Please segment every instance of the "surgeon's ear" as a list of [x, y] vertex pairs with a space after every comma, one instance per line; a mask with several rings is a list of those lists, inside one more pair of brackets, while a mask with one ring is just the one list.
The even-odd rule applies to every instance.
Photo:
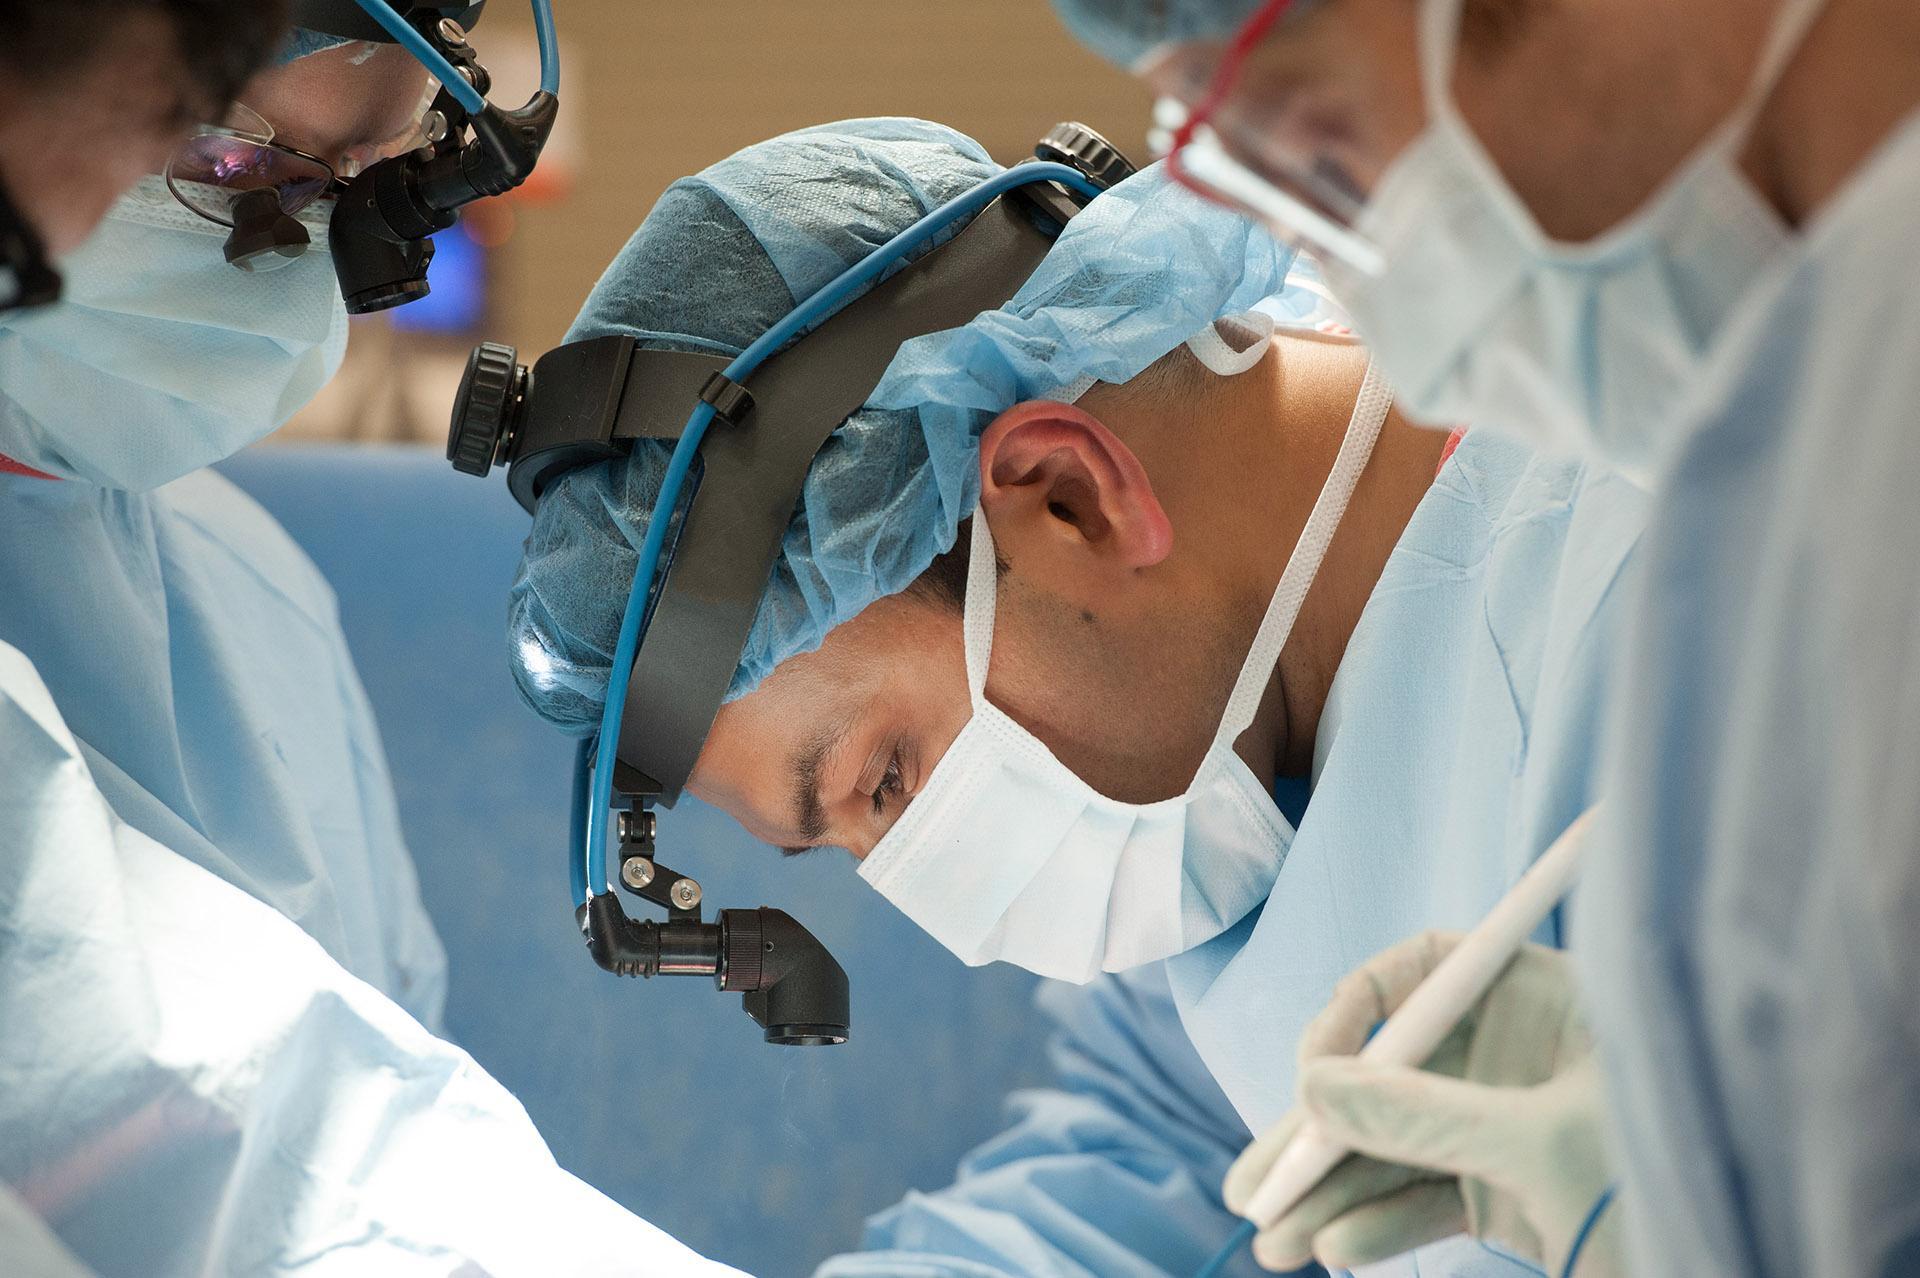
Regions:
[[1029, 537], [1052, 549], [1088, 550], [1113, 566], [1128, 569], [1150, 567], [1167, 558], [1172, 546], [1172, 526], [1136, 454], [1099, 420], [1076, 406], [1055, 401], [1026, 401], [1001, 414], [982, 435], [980, 453], [982, 505], [990, 517], [996, 541], [1016, 560]]

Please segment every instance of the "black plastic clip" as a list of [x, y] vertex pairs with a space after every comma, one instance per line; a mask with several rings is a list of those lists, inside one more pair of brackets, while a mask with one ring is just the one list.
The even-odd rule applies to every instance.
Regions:
[[753, 397], [745, 386], [727, 377], [723, 372], [715, 371], [709, 376], [700, 393], [700, 399], [714, 407], [715, 414], [735, 426], [741, 425], [754, 407]]

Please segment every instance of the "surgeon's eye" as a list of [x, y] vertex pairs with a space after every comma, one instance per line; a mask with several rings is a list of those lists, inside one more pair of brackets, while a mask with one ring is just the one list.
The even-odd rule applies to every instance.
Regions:
[[887, 803], [901, 794], [903, 790], [903, 783], [900, 754], [897, 747], [890, 759], [884, 772], [872, 795], [872, 805], [875, 816], [884, 814]]

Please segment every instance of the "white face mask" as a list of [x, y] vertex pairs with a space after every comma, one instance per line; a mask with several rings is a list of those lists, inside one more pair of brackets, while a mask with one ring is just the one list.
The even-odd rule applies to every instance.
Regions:
[[1737, 159], [1751, 125], [1822, 0], [1786, 0], [1752, 83], [1735, 112], [1634, 216], [1590, 243], [1570, 246], [1547, 238], [1454, 106], [1450, 87], [1461, 0], [1427, 0], [1422, 9], [1422, 63], [1429, 124], [1383, 177], [1355, 228], [1380, 248], [1386, 266], [1371, 277], [1327, 261], [1327, 275], [1392, 382], [1403, 410], [1431, 424], [1472, 424], [1554, 449], [1596, 453], [1629, 475], [1646, 476], [1664, 443], [1664, 430], [1728, 312], [1764, 266], [1790, 243], [1790, 233], [1738, 169]]
[[120, 200], [90, 240], [61, 264], [67, 287], [62, 304], [10, 318], [0, 327], [0, 454], [52, 475], [135, 491], [149, 490], [238, 451], [282, 425], [332, 378], [344, 353], [348, 325], [326, 245], [326, 204], [305, 217], [314, 248], [281, 270], [254, 275], [229, 266], [221, 254], [227, 230], [181, 207], [159, 178], [149, 177]]
[[1266, 899], [1294, 835], [1265, 788], [1234, 752], [1233, 743], [1251, 724], [1290, 629], [1386, 417], [1391, 395], [1370, 366], [1336, 461], [1277, 585], [1206, 755], [1185, 794], [1150, 804], [1121, 803], [1098, 793], [985, 696], [995, 610], [996, 563], [985, 511], [975, 510], [963, 628], [972, 716], [932, 772], [924, 788], [863, 862], [859, 871], [879, 892], [969, 965], [1005, 960], [1047, 977], [1077, 982], [1171, 956], [1217, 936]]

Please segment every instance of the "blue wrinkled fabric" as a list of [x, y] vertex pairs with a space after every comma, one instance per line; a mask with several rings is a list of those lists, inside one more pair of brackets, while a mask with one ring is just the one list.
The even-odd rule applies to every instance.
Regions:
[[[1103, 194], [1070, 225], [1041, 266], [1009, 303], [962, 328], [907, 342], [865, 404], [830, 436], [811, 469], [727, 696], [749, 693], [780, 661], [818, 647], [828, 632], [879, 598], [903, 590], [946, 549], [977, 498], [977, 439], [997, 414], [1025, 400], [1056, 395], [1085, 377], [1125, 382], [1219, 316], [1243, 312], [1283, 287], [1292, 253], [1247, 224], [1176, 189], [1155, 167]], [[593, 291], [569, 335], [570, 341], [621, 332], [652, 348], [736, 354], [801, 300], [928, 212], [1000, 170], [975, 142], [943, 126], [907, 119], [874, 119], [820, 126], [753, 146], [670, 188]], [[597, 727], [621, 613], [669, 451], [657, 445], [561, 478], [543, 496], [509, 602], [510, 663], [522, 694], [541, 716], [577, 734]]]
[[[360, 1278], [644, 1273], [655, 1278], [739, 1278], [738, 1272], [704, 1260], [560, 1167], [519, 1103], [463, 1051], [435, 1037], [278, 911], [222, 879], [222, 868], [147, 835], [148, 811], [129, 819], [108, 792], [131, 792], [111, 760], [88, 745], [27, 656], [0, 639], [0, 1035], [0, 1184], [16, 1188], [20, 1211], [0, 1211], [0, 1273], [53, 1276], [23, 1249], [19, 1228], [33, 1228], [44, 1252], [50, 1232], [92, 1276], [150, 1278]], [[103, 596], [92, 629], [104, 636], [146, 636], [149, 613]], [[297, 721], [267, 727], [261, 753], [287, 728], [283, 770], [300, 773], [308, 752]], [[265, 627], [296, 619], [243, 587], [226, 600]], [[353, 797], [316, 790], [308, 807], [318, 821]], [[141, 688], [165, 691], [167, 671], [132, 666]], [[125, 493], [129, 519], [139, 520], [161, 497]], [[246, 796], [258, 776], [235, 768], [227, 786]], [[67, 606], [79, 607], [99, 575], [75, 581]], [[286, 664], [311, 654], [296, 630]], [[127, 548], [123, 566], [138, 575], [143, 553]], [[36, 522], [26, 510], [9, 531]]]
[[[431, 1027], [439, 1023], [446, 983], [444, 952], [420, 897], [376, 724], [339, 626], [333, 590], [283, 529], [222, 477], [204, 470], [146, 494], [81, 483], [1, 475], [0, 641], [19, 650], [51, 689], [98, 787], [121, 820], [284, 915], [315, 939], [335, 962]], [[158, 416], [148, 426], [163, 433], [169, 422]]]
[[[967, 1155], [950, 1187], [917, 1194], [870, 1219], [859, 1252], [832, 1258], [814, 1278], [990, 1278], [1041, 1274], [1075, 1278], [1189, 1278], [1239, 1224], [1220, 1200], [1219, 1187], [1230, 1163], [1251, 1137], [1181, 1029], [1162, 964], [1151, 964], [1080, 987], [1043, 983], [1035, 1010], [1055, 1024], [1049, 1055], [1055, 1071], [1047, 1086], [1009, 1096], [1009, 1129]], [[1263, 1272], [1243, 1248], [1225, 1270], [1236, 1278], [1253, 1278]]]
[[1259, 6], [1262, 0], [1053, 0], [1055, 11], [1068, 30], [1088, 48], [1113, 64], [1130, 70], [1149, 53], [1163, 45], [1199, 40], [1224, 38], [1234, 33]]

